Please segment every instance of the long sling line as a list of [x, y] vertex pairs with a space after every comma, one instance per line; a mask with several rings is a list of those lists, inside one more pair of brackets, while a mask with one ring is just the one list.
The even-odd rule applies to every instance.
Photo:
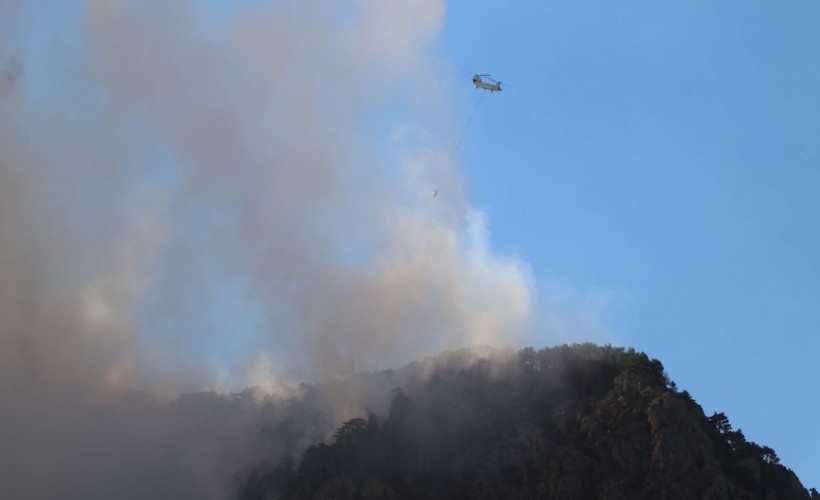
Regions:
[[449, 161], [451, 163], [463, 140], [467, 132], [481, 102], [487, 89], [482, 89], [481, 95], [474, 108], [456, 145], [451, 154]]

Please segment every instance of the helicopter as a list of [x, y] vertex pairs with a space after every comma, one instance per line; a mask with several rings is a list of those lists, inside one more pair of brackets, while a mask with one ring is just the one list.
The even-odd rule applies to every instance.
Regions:
[[[497, 81], [491, 78], [489, 74], [474, 74], [472, 78], [473, 84], [478, 88], [488, 90], [492, 92], [496, 91], [501, 92], [502, 90], [501, 85], [501, 81]], [[482, 80], [482, 77], [486, 78], [490, 83], [486, 81]]]

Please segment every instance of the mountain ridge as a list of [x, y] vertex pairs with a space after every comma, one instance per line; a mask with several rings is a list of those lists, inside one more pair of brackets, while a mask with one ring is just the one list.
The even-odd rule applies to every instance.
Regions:
[[311, 445], [299, 459], [274, 464], [263, 460], [240, 484], [241, 499], [273, 498], [302, 499], [492, 498], [721, 499], [819, 499], [816, 490], [807, 491], [793, 472], [781, 464], [774, 450], [747, 440], [741, 430], [733, 430], [725, 413], [707, 416], [687, 391], [679, 391], [666, 373], [661, 362], [635, 350], [586, 343], [536, 349], [476, 353], [454, 352], [404, 368], [411, 373], [403, 385], [393, 388], [388, 414], [381, 419], [374, 413], [348, 420], [335, 432], [332, 443]]

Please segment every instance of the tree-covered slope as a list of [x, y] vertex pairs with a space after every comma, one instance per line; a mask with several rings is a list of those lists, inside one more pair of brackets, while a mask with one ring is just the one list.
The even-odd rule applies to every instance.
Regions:
[[307, 449], [300, 460], [277, 465], [263, 463], [242, 483], [243, 498], [331, 499], [462, 498], [625, 499], [807, 499], [820, 497], [807, 492], [791, 471], [780, 464], [774, 450], [748, 441], [740, 430], [734, 431], [723, 413], [707, 417], [686, 391], [678, 392], [665, 373], [661, 363], [635, 351], [587, 344], [536, 350], [528, 348], [504, 359], [437, 364], [431, 373], [394, 390], [389, 412], [381, 423], [375, 415], [349, 420], [336, 431], [332, 444], [320, 444]]

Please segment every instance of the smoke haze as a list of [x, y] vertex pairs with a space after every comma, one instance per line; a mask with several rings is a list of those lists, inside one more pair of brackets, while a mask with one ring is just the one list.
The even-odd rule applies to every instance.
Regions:
[[[450, 113], [446, 89], [433, 75], [444, 63], [434, 55], [446, 8], [440, 0], [287, 2], [231, 8], [188, 2], [87, 1], [83, 2], [0, 2], [0, 437], [0, 481], [6, 498], [223, 497], [232, 473], [266, 456], [284, 456], [322, 437], [341, 420], [361, 411], [371, 392], [337, 377], [408, 361], [445, 349], [470, 345], [516, 345], [530, 318], [534, 291], [526, 264], [493, 254], [484, 216], [469, 205], [448, 159], [458, 123]], [[302, 380], [325, 381], [321, 388], [293, 389]], [[288, 439], [259, 439], [275, 430]], [[179, 396], [182, 392], [209, 389], [220, 391]], [[262, 388], [233, 394], [248, 385]]]

